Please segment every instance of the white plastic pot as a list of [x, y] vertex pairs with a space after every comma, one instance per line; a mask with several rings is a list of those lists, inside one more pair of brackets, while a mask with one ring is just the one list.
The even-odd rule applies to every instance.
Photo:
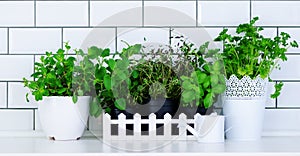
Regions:
[[262, 79], [259, 77], [253, 80], [249, 77], [244, 77], [239, 80], [236, 76], [231, 76], [229, 80], [226, 80], [226, 90], [224, 95], [223, 112], [225, 119], [225, 131], [226, 139], [230, 140], [245, 141], [257, 140], [261, 138], [261, 135], [263, 126], [265, 106], [266, 97], [267, 79]]
[[71, 97], [53, 96], [49, 97], [43, 97], [42, 101], [38, 103], [38, 111], [41, 124], [44, 131], [49, 139], [60, 140], [78, 140], [82, 135], [86, 127], [87, 122], [89, 114], [89, 108], [90, 96], [82, 96], [78, 97], [78, 101], [74, 104]]

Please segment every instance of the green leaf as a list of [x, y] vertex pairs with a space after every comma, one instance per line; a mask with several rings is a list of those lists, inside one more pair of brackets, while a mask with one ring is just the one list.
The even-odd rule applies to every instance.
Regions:
[[103, 57], [109, 56], [110, 54], [110, 49], [106, 48], [107, 49], [104, 49], [101, 55]]
[[79, 89], [78, 92], [77, 90], [78, 96], [83, 96], [84, 94], [83, 90]]
[[124, 98], [120, 98], [116, 100], [115, 103], [116, 108], [118, 108], [120, 110], [125, 110], [126, 108], [126, 102]]
[[78, 96], [74, 94], [72, 97], [72, 100], [74, 104], [77, 103], [78, 99]]
[[88, 56], [92, 59], [94, 59], [101, 55], [102, 52], [103, 51], [95, 46], [91, 46], [93, 47], [88, 48]]
[[134, 78], [138, 78], [139, 74], [138, 71], [134, 70], [132, 73], [132, 77]]
[[91, 103], [90, 104], [90, 114], [93, 116], [95, 116], [97, 113], [99, 109], [99, 107], [96, 99], [93, 99]]
[[111, 79], [110, 75], [106, 74], [105, 73], [104, 80], [104, 85], [107, 90], [110, 90], [111, 88]]
[[212, 94], [210, 93], [208, 93], [204, 99], [203, 101], [205, 109], [206, 108], [208, 108], [212, 106], [212, 101], [213, 103], [212, 98]]

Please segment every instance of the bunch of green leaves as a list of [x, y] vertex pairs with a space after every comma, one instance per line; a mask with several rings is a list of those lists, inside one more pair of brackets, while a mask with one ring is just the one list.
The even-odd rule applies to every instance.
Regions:
[[[58, 49], [56, 53], [46, 52], [46, 56], [41, 56], [40, 62], [35, 62], [35, 72], [31, 76], [34, 80], [30, 80], [23, 78], [24, 82], [24, 86], [29, 88], [36, 101], [42, 100], [44, 96], [73, 96], [73, 102], [76, 103], [77, 101], [77, 96], [89, 95], [92, 89], [88, 83], [89, 82], [92, 74], [85, 73], [86, 69], [84, 64], [83, 66], [84, 61], [80, 61], [80, 66], [75, 66], [76, 57], [68, 56], [68, 52], [71, 48], [68, 43], [65, 43], [65, 49]], [[28, 92], [26, 95], [27, 102], [28, 98]], [[93, 66], [90, 63], [89, 66]]]
[[197, 48], [195, 47], [193, 43], [189, 42], [183, 38], [181, 40], [182, 44], [180, 48], [183, 52], [185, 57], [190, 63], [194, 71], [188, 76], [181, 76], [182, 84], [182, 90], [183, 88], [182, 97], [182, 102], [184, 106], [204, 106], [204, 108], [208, 108], [212, 106], [217, 99], [217, 96], [225, 91], [226, 86], [225, 85], [225, 79], [223, 75], [224, 68], [223, 65], [222, 58], [219, 53], [220, 49], [209, 49], [209, 41]]
[[[224, 49], [222, 55], [224, 58], [224, 63], [226, 76], [228, 79], [231, 75], [235, 75], [239, 78], [242, 78], [244, 76], [248, 76], [253, 79], [259, 76], [262, 78], [268, 78], [271, 72], [275, 68], [280, 68], [278, 64], [279, 59], [286, 62], [287, 58], [285, 53], [289, 47], [299, 47], [296, 41], [289, 42], [290, 35], [284, 32], [281, 32], [280, 35], [273, 38], [268, 38], [263, 36], [261, 32], [264, 28], [255, 26], [255, 22], [260, 18], [255, 17], [249, 23], [241, 24], [236, 28], [237, 35], [232, 35], [228, 33], [228, 29], [224, 29], [214, 41], [222, 41], [224, 45]], [[282, 83], [277, 84], [275, 93], [271, 96], [274, 98], [280, 94], [280, 90]]]
[[130, 79], [131, 83], [129, 89], [130, 89], [130, 93], [133, 97], [136, 102], [140, 104], [144, 104], [152, 98], [155, 99], [159, 97], [175, 99], [179, 99], [181, 94], [180, 81], [174, 68], [175, 64], [174, 65], [173, 50], [169, 47], [164, 47], [162, 46], [157, 48], [153, 48], [146, 52], [140, 53], [141, 57], [139, 60], [137, 65], [132, 68], [132, 73]]

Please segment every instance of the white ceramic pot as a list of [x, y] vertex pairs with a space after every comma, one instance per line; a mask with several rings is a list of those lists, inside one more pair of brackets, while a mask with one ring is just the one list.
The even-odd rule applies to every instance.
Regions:
[[38, 103], [38, 111], [40, 120], [42, 127], [48, 138], [58, 140], [75, 140], [80, 138], [85, 130], [89, 114], [89, 108], [90, 96], [79, 96], [76, 104], [74, 104], [71, 97], [53, 96], [48, 97], [43, 97], [42, 101]]
[[259, 77], [253, 80], [249, 77], [244, 77], [239, 80], [236, 76], [231, 76], [229, 80], [226, 80], [226, 90], [224, 95], [223, 112], [225, 119], [225, 131], [226, 139], [231, 140], [245, 141], [256, 140], [260, 139], [261, 137], [262, 130], [264, 118], [265, 105], [266, 97], [267, 79], [262, 79]]

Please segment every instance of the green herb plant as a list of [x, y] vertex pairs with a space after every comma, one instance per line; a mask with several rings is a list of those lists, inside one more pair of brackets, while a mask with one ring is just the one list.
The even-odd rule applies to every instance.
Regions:
[[[36, 101], [44, 100], [43, 99], [44, 96], [72, 96], [73, 102], [76, 103], [78, 99], [78, 96], [88, 95], [92, 92], [93, 88], [89, 84], [92, 80], [91, 73], [85, 72], [87, 68], [90, 68], [91, 64], [87, 64], [86, 59], [85, 61], [81, 61], [79, 66], [75, 66], [76, 58], [72, 56], [68, 56], [68, 53], [71, 48], [68, 43], [65, 43], [65, 49], [58, 49], [56, 53], [46, 52], [46, 56], [41, 56], [40, 62], [35, 62], [35, 72], [31, 76], [34, 80], [23, 78], [24, 82], [24, 87], [29, 88]], [[27, 101], [29, 101], [28, 98], [29, 93], [27, 93], [26, 96]]]
[[169, 47], [164, 47], [162, 46], [157, 48], [153, 48], [146, 52], [140, 54], [142, 59], [139, 59], [138, 64], [132, 69], [132, 73], [130, 79], [131, 83], [130, 84], [130, 93], [138, 103], [143, 104], [150, 100], [150, 97], [154, 99], [161, 97], [162, 98], [170, 98], [174, 100], [180, 99], [181, 91], [180, 84], [180, 80], [177, 75], [175, 58], [173, 58], [173, 50]]
[[[277, 37], [271, 38], [264, 37], [260, 32], [264, 29], [261, 27], [255, 26], [255, 22], [260, 18], [255, 17], [249, 23], [241, 24], [236, 28], [237, 35], [232, 35], [228, 33], [228, 29], [224, 29], [214, 41], [222, 41], [224, 46], [222, 55], [224, 60], [225, 72], [226, 77], [228, 78], [232, 75], [236, 75], [239, 79], [244, 76], [248, 76], [253, 79], [259, 76], [264, 79], [264, 78], [268, 78], [273, 69], [280, 69], [278, 62], [279, 60], [284, 61], [288, 60], [285, 53], [289, 47], [298, 47], [297, 41], [289, 41], [290, 35], [282, 31]], [[273, 98], [278, 97], [283, 84], [281, 82], [275, 85], [276, 92], [270, 96]]]
[[225, 91], [225, 79], [223, 75], [224, 68], [223, 64], [222, 59], [219, 53], [220, 49], [209, 49], [209, 42], [207, 42], [198, 48], [196, 48], [194, 44], [188, 41], [182, 37], [180, 40], [182, 44], [180, 47], [181, 51], [184, 53], [184, 57], [188, 60], [190, 64], [193, 68], [193, 71], [190, 76], [181, 76], [182, 82], [182, 87], [183, 91], [182, 96], [183, 105], [192, 107], [197, 106], [201, 106], [205, 108], [209, 108], [217, 101], [217, 96]]

